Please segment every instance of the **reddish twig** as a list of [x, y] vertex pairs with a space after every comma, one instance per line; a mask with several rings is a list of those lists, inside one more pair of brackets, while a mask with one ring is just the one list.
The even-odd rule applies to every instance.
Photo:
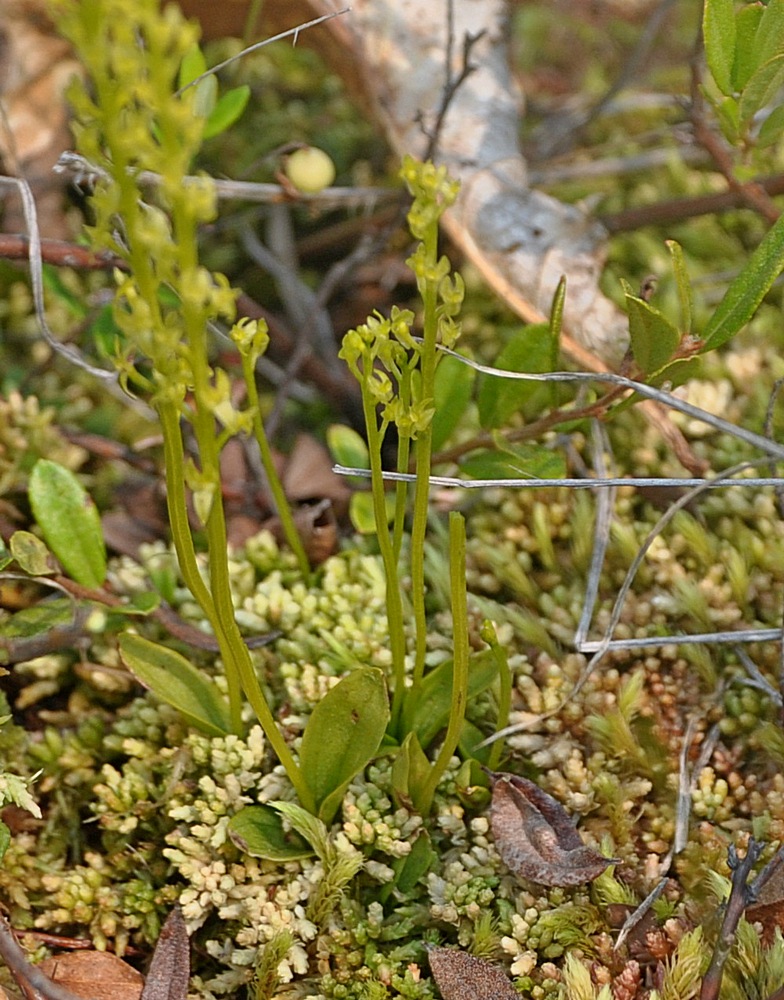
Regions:
[[[41, 238], [41, 254], [42, 262], [56, 266], [70, 267], [81, 270], [100, 270], [109, 271], [115, 268], [127, 269], [127, 263], [120, 258], [108, 252], [95, 252], [77, 244], [51, 239]], [[0, 258], [15, 260], [29, 260], [29, 239], [25, 235], [11, 234], [0, 234]]]
[[763, 849], [763, 844], [751, 838], [744, 859], [739, 859], [734, 847], [730, 846], [728, 854], [728, 864], [732, 871], [732, 881], [730, 895], [726, 905], [722, 924], [709, 967], [703, 979], [699, 1000], [719, 1000], [724, 967], [734, 943], [738, 924], [747, 906], [752, 901], [755, 887], [748, 885], [749, 876]]

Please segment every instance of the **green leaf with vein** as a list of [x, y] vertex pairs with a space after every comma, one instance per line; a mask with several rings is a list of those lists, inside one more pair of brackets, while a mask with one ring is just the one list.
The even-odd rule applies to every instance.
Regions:
[[732, 94], [732, 71], [735, 59], [736, 39], [736, 26], [733, 0], [705, 0], [703, 23], [703, 34], [706, 58], [708, 66], [716, 84], [723, 94], [728, 96]]
[[178, 652], [134, 634], [126, 633], [120, 636], [119, 644], [122, 657], [135, 677], [160, 699], [176, 708], [190, 724], [211, 736], [227, 735], [232, 729], [227, 701], [214, 683], [191, 664]]
[[389, 702], [383, 674], [378, 668], [362, 668], [353, 671], [340, 681], [316, 706], [306, 726], [300, 751], [300, 765], [305, 782], [312, 793], [320, 819], [329, 824], [334, 817], [348, 784], [374, 757], [382, 741], [389, 718]]
[[106, 552], [99, 513], [90, 497], [70, 470], [50, 460], [40, 459], [34, 467], [29, 480], [29, 498], [34, 515], [47, 543], [69, 576], [84, 586], [96, 589], [102, 587], [106, 574]]

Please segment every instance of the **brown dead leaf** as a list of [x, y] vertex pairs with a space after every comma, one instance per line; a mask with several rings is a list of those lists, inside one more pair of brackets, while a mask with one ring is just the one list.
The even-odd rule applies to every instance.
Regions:
[[451, 948], [435, 947], [428, 950], [429, 963], [434, 977], [444, 1000], [519, 1000], [519, 995], [504, 971], [486, 960]]
[[524, 778], [508, 774], [492, 773], [493, 791], [490, 818], [497, 849], [502, 860], [515, 875], [544, 885], [567, 886], [584, 884], [598, 877], [615, 860], [604, 857], [585, 845], [564, 808], [534, 783]]
[[93, 1000], [140, 1000], [145, 978], [135, 969], [114, 954], [96, 951], [78, 951], [63, 954], [46, 960], [40, 966], [42, 972], [75, 995]]
[[784, 865], [777, 868], [757, 892], [755, 901], [746, 908], [745, 916], [748, 921], [761, 923], [763, 928], [762, 940], [767, 945], [772, 944], [777, 927], [784, 931]]

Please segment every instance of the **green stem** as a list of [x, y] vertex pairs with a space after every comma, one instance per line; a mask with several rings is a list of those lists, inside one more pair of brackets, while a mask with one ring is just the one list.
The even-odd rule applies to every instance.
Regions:
[[460, 513], [451, 511], [449, 521], [450, 578], [451, 603], [453, 623], [453, 673], [450, 712], [445, 738], [437, 757], [431, 768], [421, 794], [423, 812], [430, 810], [437, 785], [444, 773], [458, 744], [464, 723], [468, 694], [468, 675], [469, 653], [467, 605], [466, 590], [466, 551], [465, 520]]
[[[415, 653], [412, 686], [416, 690], [422, 682], [425, 665], [427, 630], [425, 602], [425, 584], [424, 555], [429, 507], [429, 479], [431, 468], [432, 438], [432, 423], [417, 435], [415, 448], [416, 478], [411, 536], [411, 564], [412, 602], [415, 626]], [[437, 359], [437, 344], [438, 322], [437, 311], [438, 291], [437, 282], [425, 277], [421, 289], [423, 301], [423, 342], [420, 355], [421, 375], [420, 400], [426, 403], [434, 399], [435, 370]], [[434, 267], [437, 259], [438, 222], [432, 222], [423, 241], [426, 262]]]
[[[508, 725], [511, 706], [511, 692], [512, 688], [511, 673], [506, 652], [499, 642], [494, 625], [489, 619], [482, 624], [481, 635], [482, 639], [489, 645], [498, 669], [499, 683], [498, 712], [496, 729], [498, 733]], [[499, 739], [493, 744], [488, 760], [488, 766], [492, 771], [498, 768], [502, 754], [503, 740]]]
[[242, 366], [249, 403], [254, 413], [254, 431], [268, 483], [273, 496], [275, 506], [287, 543], [296, 556], [299, 567], [306, 584], [310, 582], [311, 574], [309, 561], [295, 524], [291, 509], [281, 482], [276, 470], [269, 442], [261, 415], [258, 393], [255, 377], [255, 363], [251, 354], [242, 353]]
[[374, 402], [363, 381], [361, 386], [371, 471], [371, 488], [378, 543], [385, 571], [386, 587], [386, 602], [390, 648], [393, 663], [394, 685], [391, 712], [391, 725], [393, 732], [400, 714], [405, 687], [405, 659], [406, 649], [402, 601], [396, 553], [389, 532], [386, 508], [386, 499], [382, 465], [382, 451], [383, 435], [378, 427]]

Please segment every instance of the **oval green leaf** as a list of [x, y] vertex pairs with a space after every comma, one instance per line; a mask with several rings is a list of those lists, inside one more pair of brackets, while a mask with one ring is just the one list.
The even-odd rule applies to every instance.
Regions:
[[346, 788], [353, 777], [373, 759], [383, 738], [389, 718], [388, 696], [382, 671], [376, 668], [363, 668], [354, 671], [341, 680], [316, 706], [305, 728], [300, 753], [300, 769], [316, 803], [319, 818], [328, 824], [334, 817]]
[[250, 856], [280, 862], [297, 860], [311, 856], [314, 852], [313, 847], [295, 832], [284, 829], [283, 818], [280, 812], [268, 805], [254, 805], [243, 808], [230, 819], [227, 828], [228, 836], [239, 849]]
[[135, 677], [161, 700], [176, 708], [190, 724], [211, 736], [221, 736], [232, 732], [228, 705], [225, 698], [214, 683], [180, 654], [166, 647], [130, 633], [120, 635], [119, 644], [122, 657]]
[[33, 513], [47, 543], [71, 578], [84, 586], [96, 589], [103, 585], [106, 574], [106, 552], [99, 513], [90, 497], [72, 472], [57, 463], [41, 458], [34, 467], [29, 480], [29, 497]]
[[498, 450], [489, 450], [476, 453], [460, 462], [461, 471], [474, 479], [485, 479], [502, 481], [508, 479], [550, 479], [564, 477], [566, 470], [565, 458], [561, 453], [538, 445], [517, 445]]

